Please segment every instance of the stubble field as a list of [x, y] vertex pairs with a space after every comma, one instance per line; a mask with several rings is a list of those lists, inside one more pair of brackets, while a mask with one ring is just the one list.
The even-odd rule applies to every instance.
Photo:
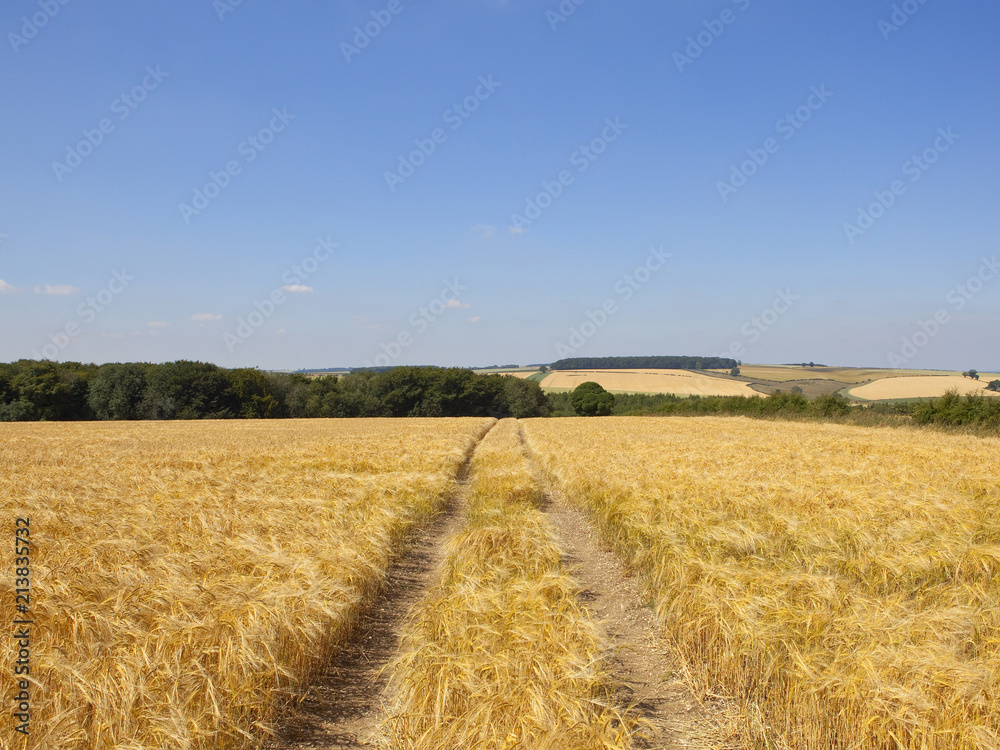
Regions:
[[682, 370], [645, 369], [641, 370], [556, 370], [547, 375], [541, 383], [545, 390], [572, 390], [585, 381], [596, 382], [609, 391], [639, 393], [668, 393], [680, 395], [719, 396], [762, 396], [746, 383]]
[[849, 389], [848, 394], [855, 398], [867, 400], [901, 399], [912, 398], [940, 398], [950, 391], [957, 391], [960, 395], [1000, 396], [1000, 394], [986, 389], [987, 382], [983, 379], [977, 380], [953, 375], [951, 376], [914, 376], [886, 378]]

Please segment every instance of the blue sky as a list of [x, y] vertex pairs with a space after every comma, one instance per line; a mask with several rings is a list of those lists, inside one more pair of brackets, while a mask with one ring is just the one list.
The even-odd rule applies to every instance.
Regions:
[[986, 0], [810, 3], [756, 0], [581, 2], [375, 0], [371, 2], [157, 1], [10, 0], [0, 13], [0, 317], [0, 361], [36, 356], [89, 362], [190, 359], [277, 369], [382, 364], [480, 365], [553, 361], [561, 356], [736, 353], [744, 362], [821, 362], [840, 365], [1000, 369], [1000, 282], [998, 228], [1000, 7]]

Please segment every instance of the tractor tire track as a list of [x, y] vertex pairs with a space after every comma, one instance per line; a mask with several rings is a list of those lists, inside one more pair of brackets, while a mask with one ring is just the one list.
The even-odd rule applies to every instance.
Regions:
[[426, 595], [436, 579], [436, 571], [444, 558], [444, 540], [457, 531], [470, 484], [469, 471], [473, 455], [487, 434], [488, 429], [469, 450], [456, 475], [456, 485], [441, 513], [429, 524], [415, 530], [387, 572], [385, 587], [370, 607], [361, 614], [352, 634], [329, 664], [325, 673], [308, 690], [301, 704], [281, 721], [277, 729], [277, 739], [261, 746], [266, 750], [350, 750], [381, 747], [379, 725], [384, 713], [385, 691], [389, 678], [387, 667], [398, 654], [400, 635], [408, 614]]
[[544, 510], [555, 528], [569, 571], [582, 586], [581, 599], [605, 632], [608, 645], [608, 667], [616, 687], [616, 697], [622, 708], [631, 707], [631, 711], [646, 727], [635, 740], [634, 748], [646, 750], [740, 750], [741, 744], [734, 739], [731, 725], [732, 707], [715, 700], [698, 701], [681, 676], [682, 668], [669, 650], [649, 597], [635, 577], [629, 575], [615, 555], [601, 545], [597, 531], [582, 511], [566, 502], [535, 459], [522, 428], [520, 434], [526, 456], [545, 494]]

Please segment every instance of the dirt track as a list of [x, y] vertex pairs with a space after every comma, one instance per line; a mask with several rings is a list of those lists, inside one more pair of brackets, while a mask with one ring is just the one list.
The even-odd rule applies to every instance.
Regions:
[[[628, 706], [647, 726], [633, 747], [653, 750], [736, 748], [725, 740], [725, 706], [713, 701], [698, 703], [681, 678], [680, 669], [663, 640], [650, 602], [635, 579], [628, 576], [614, 556], [601, 548], [597, 536], [582, 512], [566, 503], [535, 468], [539, 481], [547, 488], [545, 510], [557, 532], [570, 571], [581, 584], [583, 603], [602, 625], [607, 636], [609, 670], [622, 706]], [[406, 551], [389, 571], [388, 585], [359, 622], [351, 639], [329, 665], [325, 675], [310, 689], [300, 707], [279, 723], [279, 739], [263, 745], [267, 750], [381, 748], [379, 727], [387, 701], [388, 666], [398, 653], [399, 636], [409, 611], [428, 593], [444, 555], [442, 542], [460, 526], [471, 453], [459, 472], [457, 486], [443, 514], [430, 525], [416, 532]]]

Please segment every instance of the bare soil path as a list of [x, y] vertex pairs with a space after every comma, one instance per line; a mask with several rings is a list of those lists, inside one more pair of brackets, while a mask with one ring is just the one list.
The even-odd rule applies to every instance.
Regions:
[[430, 524], [415, 531], [403, 552], [387, 572], [386, 586], [369, 609], [362, 614], [352, 636], [328, 666], [325, 674], [310, 688], [298, 709], [283, 720], [278, 728], [278, 740], [264, 744], [265, 750], [298, 750], [302, 749], [337, 750], [378, 747], [378, 724], [383, 715], [384, 695], [389, 676], [386, 666], [397, 656], [400, 634], [406, 618], [413, 607], [425, 597], [435, 580], [435, 573], [444, 557], [444, 540], [457, 531], [469, 483], [469, 465], [481, 438], [458, 470], [456, 487], [442, 513]]
[[571, 573], [581, 585], [583, 603], [604, 628], [611, 653], [609, 658], [611, 677], [618, 684], [617, 696], [621, 704], [633, 707], [633, 713], [648, 725], [634, 746], [647, 750], [737, 750], [740, 746], [730, 735], [726, 705], [713, 699], [698, 701], [682, 678], [681, 669], [664, 639], [651, 601], [635, 578], [630, 576], [612, 552], [602, 547], [598, 534], [583, 512], [567, 503], [546, 478], [525, 443], [526, 450], [539, 480], [546, 491], [546, 512], [555, 527]]

